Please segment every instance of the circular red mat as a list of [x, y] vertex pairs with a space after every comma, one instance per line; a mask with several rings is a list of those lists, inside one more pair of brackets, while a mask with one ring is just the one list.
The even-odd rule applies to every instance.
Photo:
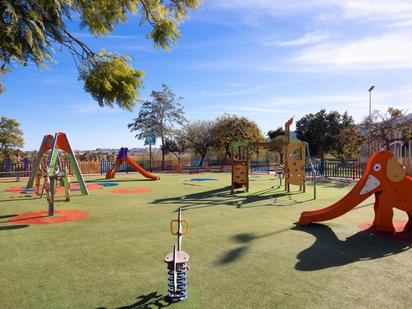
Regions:
[[16, 224], [54, 224], [61, 223], [69, 221], [76, 221], [84, 218], [88, 216], [88, 212], [79, 210], [55, 210], [55, 216], [51, 217], [48, 216], [48, 211], [42, 211], [22, 214], [8, 219], [9, 222]]
[[394, 233], [383, 232], [379, 232], [373, 227], [372, 226], [372, 222], [367, 222], [360, 225], [360, 227], [362, 230], [367, 232], [373, 235], [378, 235], [387, 238], [400, 240], [405, 241], [412, 242], [412, 231], [404, 231], [404, 228], [407, 222], [405, 221], [394, 221], [393, 224], [395, 229]]
[[[14, 187], [10, 187], [5, 189], [6, 192], [12, 192], [19, 193], [24, 190], [25, 190], [26, 187], [24, 186], [18, 186]], [[27, 192], [34, 193], [34, 191], [33, 191], [29, 191]]]
[[146, 188], [118, 188], [120, 189], [116, 189], [110, 190], [111, 193], [118, 194], [140, 194], [150, 192], [152, 191], [152, 189]]
[[[87, 189], [91, 191], [100, 189], [104, 188], [104, 186], [96, 184], [86, 184], [87, 188]], [[70, 186], [70, 190], [73, 191], [78, 191], [80, 190], [80, 186], [76, 183], [77, 184], [71, 184]], [[58, 193], [64, 193], [64, 188], [60, 187], [55, 191]]]

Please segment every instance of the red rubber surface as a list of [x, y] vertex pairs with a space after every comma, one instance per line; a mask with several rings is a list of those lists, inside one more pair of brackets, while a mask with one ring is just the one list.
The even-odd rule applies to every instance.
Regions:
[[374, 235], [378, 235], [387, 238], [400, 240], [410, 242], [412, 242], [412, 231], [404, 231], [404, 228], [407, 222], [405, 221], [394, 221], [393, 224], [395, 229], [394, 233], [379, 232], [373, 227], [372, 226], [372, 222], [367, 222], [360, 225], [361, 230], [366, 231]]
[[[91, 191], [100, 189], [104, 188], [104, 186], [96, 184], [86, 184], [88, 190]], [[71, 184], [70, 186], [70, 190], [73, 191], [80, 191], [80, 187], [77, 183], [75, 184]], [[62, 187], [58, 187], [56, 191], [58, 193], [64, 193], [64, 188]]]
[[76, 221], [87, 217], [89, 214], [88, 212], [79, 210], [55, 210], [55, 214], [52, 218], [48, 216], [48, 211], [42, 211], [22, 214], [8, 219], [9, 222], [16, 224], [22, 224], [26, 225], [35, 224], [56, 224], [71, 221]]
[[120, 189], [116, 189], [110, 190], [111, 193], [118, 194], [140, 194], [145, 193], [152, 192], [152, 189], [148, 188], [118, 188]]
[[[23, 190], [25, 190], [25, 187], [23, 186], [14, 186], [16, 187], [11, 187], [4, 189], [6, 192], [12, 192], [19, 193]], [[30, 193], [34, 193], [33, 191], [29, 191]]]

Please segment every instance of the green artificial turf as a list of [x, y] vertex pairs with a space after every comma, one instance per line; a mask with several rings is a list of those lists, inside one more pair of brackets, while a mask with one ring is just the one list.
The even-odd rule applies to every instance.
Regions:
[[[161, 174], [161, 181], [147, 181], [137, 174], [119, 175], [110, 181], [120, 185], [91, 191], [89, 196], [83, 197], [74, 192], [71, 203], [58, 202], [55, 209], [75, 209], [89, 211], [89, 216], [82, 220], [50, 225], [15, 225], [6, 221], [10, 216], [47, 209], [46, 201], [16, 193], [5, 192], [4, 188], [25, 184], [0, 181], [0, 308], [171, 308], [409, 308], [412, 300], [410, 289], [412, 253], [410, 243], [361, 232], [359, 225], [373, 219], [372, 198], [342, 217], [320, 224], [301, 227], [294, 224], [299, 218], [301, 211], [322, 208], [336, 201], [350, 190], [351, 185], [339, 182], [325, 182], [318, 185], [318, 200], [312, 200], [312, 185], [308, 184], [306, 193], [286, 194], [273, 176], [251, 177], [249, 193], [230, 194], [230, 173], [206, 173], [202, 175], [174, 174]], [[179, 304], [170, 304], [166, 298], [166, 265], [163, 261], [164, 256], [172, 250], [176, 238], [169, 234], [169, 221], [177, 217], [176, 211], [181, 206], [184, 210], [183, 215], [190, 223], [189, 234], [183, 238], [183, 248], [190, 256], [190, 270], [188, 276], [189, 298]], [[152, 188], [152, 193], [117, 195], [109, 192], [114, 189], [136, 187]], [[103, 176], [85, 177], [88, 182], [104, 182]], [[189, 181], [200, 177], [218, 179], [214, 181]], [[396, 212], [397, 220], [407, 220], [404, 214]]]

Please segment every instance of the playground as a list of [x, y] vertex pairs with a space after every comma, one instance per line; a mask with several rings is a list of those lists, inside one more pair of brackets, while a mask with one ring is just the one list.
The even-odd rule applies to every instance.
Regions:
[[253, 1], [149, 0], [127, 1], [5, 1], [0, 1], [0, 309], [157, 309], [162, 308], [227, 309], [411, 308], [412, 214], [412, 86], [411, 1], [318, 1]]
[[[35, 222], [15, 216], [37, 212], [36, 218], [47, 218], [47, 202], [23, 189], [28, 179], [0, 181], [0, 255], [2, 274], [0, 278], [0, 308], [262, 308], [369, 307], [372, 303], [377, 307], [407, 308], [410, 302], [408, 283], [412, 280], [412, 275], [407, 271], [412, 254], [412, 233], [402, 231], [408, 215], [395, 209], [394, 219], [396, 233], [381, 233], [369, 228], [373, 218], [373, 198], [369, 198], [343, 216], [317, 224], [297, 225], [302, 212], [316, 210], [330, 205], [346, 195], [353, 187], [354, 182], [332, 181], [321, 181], [317, 184], [318, 198], [314, 200], [311, 190], [312, 182], [307, 182], [305, 194], [294, 185], [288, 194], [273, 175], [251, 175], [249, 192], [231, 193], [231, 173], [201, 173], [203, 174], [163, 173], [159, 181], [152, 181], [136, 173], [116, 175], [115, 179], [106, 179], [104, 175], [83, 177], [90, 194], [83, 197], [76, 181], [72, 180], [71, 201], [64, 201], [64, 191], [56, 191], [54, 218], [67, 218], [57, 222]], [[171, 251], [175, 238], [169, 233], [169, 222], [177, 217], [177, 209], [182, 208], [182, 216], [190, 222], [189, 233], [183, 237], [183, 250], [190, 254], [190, 268], [187, 275], [188, 298], [178, 303], [171, 303], [167, 296], [167, 267], [162, 258]], [[66, 210], [80, 213], [67, 215]]]

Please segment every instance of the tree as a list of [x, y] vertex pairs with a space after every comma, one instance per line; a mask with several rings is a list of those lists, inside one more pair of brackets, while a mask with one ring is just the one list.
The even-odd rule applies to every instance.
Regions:
[[79, 160], [82, 161], [92, 161], [92, 159], [93, 155], [91, 151], [86, 151], [82, 153], [79, 156]]
[[20, 123], [14, 119], [3, 117], [1, 117], [0, 124], [0, 162], [3, 162], [6, 158], [11, 158], [13, 151], [18, 148], [23, 147], [24, 143], [22, 130], [20, 128]]
[[[26, 66], [30, 63], [34, 63], [38, 68], [45, 67], [54, 61], [53, 54], [54, 49], [67, 49], [72, 55], [80, 74], [80, 78], [85, 82], [85, 90], [95, 98], [101, 106], [112, 106], [116, 104], [123, 108], [131, 110], [137, 101], [139, 88], [142, 82], [143, 72], [135, 69], [129, 63], [131, 58], [104, 51], [96, 52], [75, 36], [69, 26], [74, 17], [80, 19], [80, 26], [98, 38], [107, 35], [114, 31], [116, 25], [127, 22], [129, 16], [138, 14], [141, 18], [140, 26], [148, 25], [150, 29], [146, 36], [152, 40], [157, 48], [169, 49], [181, 35], [178, 26], [188, 15], [190, 10], [199, 8], [200, 0], [97, 0], [93, 1], [77, 0], [58, 0], [48, 1], [28, 0], [24, 1], [4, 0], [0, 2], [0, 63], [0, 75], [7, 73], [10, 69], [12, 64], [16, 63]], [[0, 79], [0, 92], [4, 89]]]
[[216, 148], [224, 151], [224, 161], [228, 157], [230, 150], [230, 143], [237, 140], [244, 140], [254, 142], [262, 142], [264, 139], [258, 126], [255, 122], [245, 117], [239, 117], [235, 115], [225, 114], [224, 115], [216, 119], [215, 124], [213, 129], [213, 133], [215, 140], [215, 146]]
[[175, 130], [171, 136], [172, 137], [167, 137], [165, 140], [164, 145], [161, 146], [161, 150], [166, 154], [172, 153], [171, 154], [175, 155], [178, 160], [179, 164], [180, 167], [181, 163], [181, 159], [182, 153], [183, 155], [186, 150], [187, 146], [187, 141], [185, 136], [185, 132], [182, 130]]
[[309, 143], [310, 151], [312, 155], [319, 155], [323, 161], [326, 153], [336, 151], [339, 147], [339, 137], [341, 130], [352, 127], [354, 127], [354, 122], [351, 116], [348, 115], [346, 111], [342, 116], [336, 111], [331, 111], [328, 114], [324, 108], [315, 114], [308, 114], [296, 122], [296, 128], [297, 138], [301, 140]]
[[350, 159], [355, 159], [359, 158], [360, 154], [361, 148], [365, 141], [365, 138], [362, 133], [360, 129], [354, 126], [350, 126], [341, 130], [339, 134], [336, 148], [332, 150], [332, 154], [337, 158], [342, 161]]
[[272, 140], [279, 136], [284, 136], [285, 134], [285, 129], [284, 131], [283, 127], [279, 127], [275, 130], [271, 130], [267, 133], [268, 137]]
[[[161, 91], [152, 91], [151, 95], [152, 99], [151, 101], [145, 101], [142, 105], [137, 118], [133, 119], [132, 123], [128, 124], [128, 128], [132, 131], [137, 131], [136, 137], [139, 139], [143, 139], [149, 136], [157, 136], [161, 138], [161, 146], [165, 145], [165, 139], [172, 131], [175, 124], [183, 125], [186, 121], [184, 114], [183, 107], [180, 102], [182, 98], [177, 98], [176, 96], [167, 85], [163, 84]], [[165, 152], [162, 146], [162, 171], [164, 168]]]
[[278, 153], [279, 155], [280, 160], [280, 164], [283, 164], [286, 144], [285, 129], [284, 131], [283, 127], [279, 127], [275, 130], [270, 130], [267, 134], [270, 139], [271, 139], [270, 144], [270, 150]]
[[215, 125], [215, 121], [209, 121], [204, 120], [200, 121], [197, 121], [187, 124], [184, 128], [186, 138], [188, 146], [188, 148], [192, 149], [196, 154], [200, 155], [201, 160], [199, 166], [202, 166], [203, 162], [206, 157], [209, 150], [214, 146], [216, 140], [213, 133]]
[[278, 135], [271, 139], [270, 144], [270, 150], [278, 153], [279, 154], [280, 164], [283, 164], [284, 160], [285, 148], [287, 144], [285, 135], [284, 134], [282, 135]]
[[412, 138], [412, 126], [410, 120], [406, 119], [404, 111], [393, 107], [389, 107], [386, 113], [381, 113], [375, 110], [370, 117], [366, 117], [362, 123], [362, 127], [367, 131], [367, 139], [368, 143], [378, 143], [382, 144], [386, 150], [390, 150], [391, 144], [395, 142], [404, 142], [411, 138]]

